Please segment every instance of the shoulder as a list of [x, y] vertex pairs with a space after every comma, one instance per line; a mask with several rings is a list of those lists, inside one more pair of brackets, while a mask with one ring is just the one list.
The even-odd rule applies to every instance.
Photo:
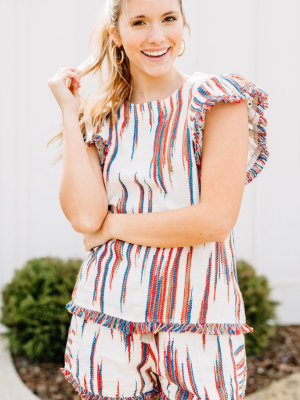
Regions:
[[211, 109], [216, 104], [220, 102], [224, 103], [228, 102], [233, 103], [238, 103], [246, 99], [248, 108], [248, 119], [257, 124], [259, 119], [262, 121], [264, 109], [268, 108], [268, 93], [262, 88], [244, 76], [236, 73], [216, 74], [212, 74], [196, 73], [192, 89], [192, 93], [190, 107], [190, 119], [203, 128], [206, 111]]
[[[247, 174], [247, 184], [261, 171], [269, 156], [267, 144], [267, 120], [265, 116], [265, 109], [268, 108], [268, 93], [259, 85], [242, 75], [235, 73], [227, 74], [195, 74], [195, 81], [193, 82], [192, 93], [189, 109], [189, 118], [199, 162], [201, 155], [202, 141], [205, 125], [207, 111], [211, 110], [213, 106], [219, 103], [240, 103], [242, 99], [247, 101], [247, 113], [245, 113], [245, 105], [240, 107], [235, 107], [236, 115], [240, 112], [245, 114], [248, 120], [249, 136], [249, 148]], [[228, 114], [225, 111], [218, 114], [221, 118], [227, 118]]]
[[264, 106], [267, 106], [267, 100], [268, 94], [261, 87], [245, 77], [245, 76], [236, 73], [216, 74], [206, 74], [201, 72], [197, 72], [193, 83], [193, 106], [198, 106], [206, 109], [218, 102], [237, 102], [242, 99], [250, 100], [257, 96], [259, 101], [261, 101]]

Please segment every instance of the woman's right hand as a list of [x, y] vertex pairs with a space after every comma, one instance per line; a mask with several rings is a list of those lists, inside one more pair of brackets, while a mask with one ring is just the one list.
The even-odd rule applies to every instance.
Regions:
[[[48, 80], [48, 84], [62, 111], [67, 110], [78, 112], [80, 107], [80, 102], [79, 87], [81, 86], [80, 81], [78, 76], [74, 71], [77, 69], [68, 67], [66, 68], [60, 68], [54, 76]], [[67, 79], [70, 78], [71, 84], [67, 87]]]

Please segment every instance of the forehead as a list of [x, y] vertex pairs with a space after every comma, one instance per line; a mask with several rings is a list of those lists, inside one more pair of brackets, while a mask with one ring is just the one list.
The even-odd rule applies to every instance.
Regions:
[[167, 12], [174, 11], [180, 12], [180, 4], [179, 0], [123, 0], [124, 9], [121, 14], [124, 14], [124, 10], [125, 14], [128, 18], [136, 17], [134, 16], [144, 15], [149, 17], [160, 16]]

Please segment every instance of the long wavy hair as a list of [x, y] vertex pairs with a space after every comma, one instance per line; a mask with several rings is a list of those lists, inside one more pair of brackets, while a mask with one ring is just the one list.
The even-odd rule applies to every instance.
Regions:
[[[90, 138], [93, 132], [93, 127], [97, 124], [101, 125], [105, 118], [109, 117], [111, 126], [115, 123], [118, 110], [122, 103], [130, 98], [132, 90], [129, 59], [124, 50], [123, 46], [119, 49], [124, 51], [124, 60], [122, 64], [118, 65], [115, 61], [112, 52], [114, 44], [112, 37], [109, 33], [108, 26], [111, 25], [115, 28], [115, 32], [118, 33], [118, 23], [119, 17], [124, 7], [127, 7], [127, 0], [107, 0], [103, 10], [91, 33], [88, 46], [88, 58], [74, 71], [80, 79], [84, 76], [90, 74], [90, 77], [86, 83], [80, 95], [80, 106], [78, 115], [80, 128], [83, 136]], [[82, 95], [95, 74], [97, 78], [97, 85], [86, 98]], [[47, 141], [46, 148], [51, 143], [60, 139], [59, 145], [63, 144], [63, 130], [61, 125], [60, 131]], [[183, 0], [179, 0], [181, 12], [185, 18], [185, 13], [183, 7]], [[187, 27], [190, 36], [191, 28], [184, 18], [184, 27]], [[51, 163], [54, 165], [62, 158], [62, 153]], [[128, 27], [129, 25], [128, 20], [125, 16]]]

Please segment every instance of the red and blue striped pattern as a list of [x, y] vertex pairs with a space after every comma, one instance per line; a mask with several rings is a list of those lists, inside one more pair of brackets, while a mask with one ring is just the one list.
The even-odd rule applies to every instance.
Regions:
[[[198, 205], [201, 199], [201, 161], [206, 112], [219, 102], [239, 102], [246, 99], [248, 108], [249, 142], [245, 184], [251, 182], [262, 169], [269, 156], [266, 139], [266, 120], [264, 112], [268, 105], [266, 92], [239, 74], [211, 75], [196, 73], [193, 77], [166, 99], [137, 104], [124, 101], [118, 110], [116, 122], [110, 125], [109, 117], [97, 125], [92, 138], [85, 138], [87, 145], [95, 144], [99, 152], [109, 207], [116, 213], [151, 213]], [[130, 243], [114, 238], [93, 248], [93, 252], [85, 258], [81, 266], [72, 295], [72, 299], [66, 306], [70, 312], [94, 323], [127, 333], [189, 332], [210, 335], [237, 335], [254, 331], [247, 325], [243, 298], [238, 284], [233, 231], [231, 231], [226, 240], [184, 247], [167, 248], [146, 246]], [[206, 339], [203, 335], [203, 347]]]

